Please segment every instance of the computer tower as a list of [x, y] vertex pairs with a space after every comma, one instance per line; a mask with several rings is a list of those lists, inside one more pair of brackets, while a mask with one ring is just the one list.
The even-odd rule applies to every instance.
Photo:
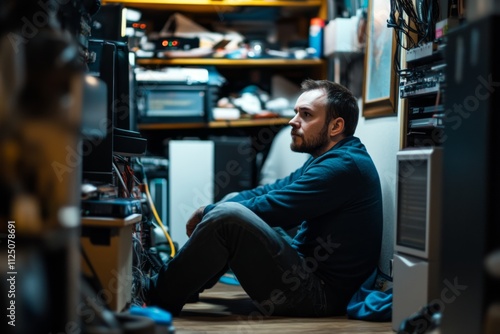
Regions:
[[500, 133], [497, 128], [500, 123], [500, 83], [499, 60], [500, 54], [497, 50], [500, 16], [491, 16], [467, 24], [448, 33], [445, 58], [447, 65], [446, 72], [447, 82], [445, 107], [446, 113], [443, 164], [443, 215], [441, 261], [439, 280], [442, 293], [447, 299], [443, 306], [441, 334], [494, 333], [486, 330], [485, 323], [492, 320], [487, 317], [489, 308], [500, 302], [499, 286], [500, 281], [492, 276], [485, 268], [485, 258], [500, 247], [500, 168], [497, 157], [500, 144]]
[[251, 188], [255, 185], [257, 176], [256, 174], [255, 161], [252, 149], [252, 139], [249, 137], [231, 137], [222, 136], [210, 138], [214, 144], [214, 202], [220, 201], [226, 195], [233, 192], [237, 192]]
[[396, 197], [397, 201], [393, 269], [393, 306], [392, 323], [393, 329], [397, 331], [404, 320], [421, 310], [425, 305], [438, 303], [439, 295], [438, 282], [441, 218], [441, 205], [442, 151], [440, 147], [416, 147], [403, 150], [397, 153], [397, 182]]

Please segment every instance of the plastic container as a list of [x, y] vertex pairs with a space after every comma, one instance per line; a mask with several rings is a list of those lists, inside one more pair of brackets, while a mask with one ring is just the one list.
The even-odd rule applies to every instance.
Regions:
[[309, 33], [309, 43], [310, 53], [312, 57], [317, 58], [322, 57], [323, 53], [323, 32], [325, 24], [324, 20], [320, 18], [312, 18], [310, 22]]

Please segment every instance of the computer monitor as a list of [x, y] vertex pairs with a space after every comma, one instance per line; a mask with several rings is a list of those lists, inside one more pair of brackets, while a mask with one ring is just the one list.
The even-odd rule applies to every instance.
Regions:
[[95, 56], [95, 60], [88, 64], [88, 74], [98, 78], [103, 81], [107, 89], [107, 111], [106, 118], [99, 121], [107, 134], [102, 138], [84, 138], [83, 149], [83, 181], [100, 182], [114, 184], [113, 169], [114, 135], [117, 129], [129, 131], [134, 129], [135, 121], [133, 114], [134, 109], [131, 100], [131, 70], [128, 47], [125, 42], [102, 40], [89, 40], [89, 52]]

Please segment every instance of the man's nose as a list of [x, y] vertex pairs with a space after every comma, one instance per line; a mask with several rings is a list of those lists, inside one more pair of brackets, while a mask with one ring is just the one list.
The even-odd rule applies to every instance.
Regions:
[[299, 125], [298, 118], [297, 114], [287, 123], [293, 127], [298, 127]]

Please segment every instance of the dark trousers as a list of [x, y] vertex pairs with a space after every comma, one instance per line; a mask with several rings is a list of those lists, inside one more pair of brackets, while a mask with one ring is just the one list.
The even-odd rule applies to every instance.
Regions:
[[308, 269], [303, 259], [297, 252], [284, 238], [252, 212], [238, 203], [226, 202], [218, 205], [206, 215], [196, 228], [191, 237], [172, 260], [166, 264], [153, 280], [151, 290], [151, 304], [156, 305], [176, 315], [181, 311], [188, 298], [213, 284], [230, 268], [236, 276], [242, 287], [254, 302], [258, 312], [265, 316], [277, 315], [290, 316], [325, 316], [334, 314], [333, 307], [329, 301], [330, 294], [320, 278]]

